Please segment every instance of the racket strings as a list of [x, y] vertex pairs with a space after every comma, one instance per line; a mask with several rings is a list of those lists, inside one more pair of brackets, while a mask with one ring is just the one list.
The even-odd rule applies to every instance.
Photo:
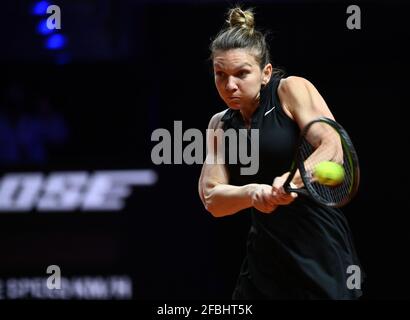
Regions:
[[[343, 143], [341, 143], [343, 151], [343, 161], [341, 164], [344, 170], [344, 178], [342, 182], [334, 186], [319, 183], [318, 179], [314, 177], [314, 169], [317, 164], [323, 161], [332, 161], [334, 156], [334, 148], [314, 147], [314, 140], [312, 144], [307, 138], [308, 134], [307, 133], [299, 147], [299, 156], [303, 163], [305, 172], [301, 172], [306, 189], [307, 187], [315, 197], [319, 197], [323, 201], [327, 203], [341, 203], [350, 198], [354, 182], [354, 168], [351, 159], [349, 159], [349, 151]], [[329, 125], [320, 123], [321, 127], [320, 130], [328, 130], [330, 135], [336, 133], [337, 139], [340, 140], [336, 143], [340, 143], [342, 139], [334, 128]]]

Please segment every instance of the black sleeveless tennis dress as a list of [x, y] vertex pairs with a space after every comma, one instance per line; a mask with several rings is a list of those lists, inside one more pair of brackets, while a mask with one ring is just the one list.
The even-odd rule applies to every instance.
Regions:
[[[254, 208], [248, 209], [252, 217], [252, 224], [248, 235], [246, 256], [242, 265], [232, 299], [357, 299], [363, 293], [356, 286], [348, 285], [349, 277], [353, 275], [352, 270], [356, 272], [361, 269], [347, 221], [340, 209], [330, 208], [319, 205], [299, 195], [295, 201], [288, 205], [279, 207], [271, 214], [262, 213]], [[277, 89], [281, 79], [273, 76], [271, 81], [261, 89], [260, 103], [252, 117], [251, 129], [259, 129], [259, 171], [254, 175], [240, 175], [240, 169], [244, 167], [239, 163], [226, 165], [232, 185], [244, 185], [250, 183], [272, 184], [274, 178], [281, 175], [289, 170], [300, 131], [298, 125], [284, 113], [278, 96]], [[245, 129], [243, 119], [239, 110], [228, 109], [222, 118], [224, 130], [231, 129]], [[250, 147], [250, 138], [247, 145]], [[227, 153], [230, 148], [225, 148]]]

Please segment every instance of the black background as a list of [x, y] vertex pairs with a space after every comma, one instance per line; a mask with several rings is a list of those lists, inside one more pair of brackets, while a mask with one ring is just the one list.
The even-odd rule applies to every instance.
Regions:
[[[55, 55], [42, 48], [40, 36], [35, 34], [35, 18], [29, 15], [27, 1], [6, 1], [1, 18], [1, 35], [2, 43], [0, 83], [2, 87], [13, 81], [22, 81], [30, 97], [41, 91], [48, 91], [56, 107], [65, 117], [70, 129], [70, 138], [64, 147], [51, 150], [47, 164], [3, 166], [0, 171], [40, 171], [154, 168], [160, 179], [155, 187], [135, 188], [124, 212], [20, 213], [0, 213], [0, 278], [44, 275], [47, 265], [58, 264], [65, 275], [91, 274], [128, 274], [133, 278], [135, 299], [229, 299], [243, 258], [249, 217], [241, 214], [216, 220], [205, 211], [196, 192], [201, 165], [154, 165], [151, 161], [151, 132], [157, 128], [168, 128], [172, 133], [173, 121], [182, 120], [184, 129], [197, 128], [204, 132], [211, 116], [225, 108], [214, 87], [208, 48], [211, 38], [220, 30], [231, 2], [147, 1], [59, 1], [63, 22], [62, 31], [70, 38], [67, 50], [71, 55], [70, 64], [54, 64]], [[406, 191], [409, 176], [404, 153], [408, 144], [408, 126], [404, 112], [408, 104], [409, 6], [401, 2], [360, 2], [362, 30], [347, 30], [347, 2], [261, 1], [251, 3], [256, 12], [256, 24], [263, 30], [270, 30], [269, 40], [273, 61], [289, 75], [298, 75], [310, 80], [326, 100], [336, 118], [349, 132], [358, 152], [361, 166], [361, 185], [357, 197], [344, 210], [352, 228], [358, 252], [367, 275], [363, 299], [409, 299], [408, 287], [410, 283], [408, 253], [409, 234], [407, 220], [409, 209]]]

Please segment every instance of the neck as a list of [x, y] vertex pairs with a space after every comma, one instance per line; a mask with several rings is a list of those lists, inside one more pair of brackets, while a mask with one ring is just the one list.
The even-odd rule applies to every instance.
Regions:
[[245, 110], [241, 109], [240, 111], [246, 127], [250, 125], [252, 117], [253, 114], [256, 109], [255, 107], [253, 110]]
[[254, 103], [250, 106], [248, 107], [244, 107], [240, 109], [240, 112], [243, 118], [244, 122], [246, 126], [250, 126], [251, 121], [252, 117], [253, 114], [258, 107], [259, 105], [259, 96], [258, 96]]

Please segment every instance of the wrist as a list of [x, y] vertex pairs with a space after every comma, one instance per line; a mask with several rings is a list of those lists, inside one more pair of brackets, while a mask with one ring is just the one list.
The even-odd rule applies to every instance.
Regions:
[[254, 203], [255, 193], [256, 193], [259, 186], [259, 184], [253, 183], [254, 184], [249, 184], [245, 186], [246, 190], [246, 197], [248, 201], [249, 205], [249, 207], [252, 207]]

